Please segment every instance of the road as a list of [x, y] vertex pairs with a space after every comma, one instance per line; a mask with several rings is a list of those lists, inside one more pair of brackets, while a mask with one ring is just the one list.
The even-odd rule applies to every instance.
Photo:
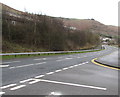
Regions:
[[4, 67], [1, 67], [0, 68], [2, 68], [2, 85], [0, 88], [1, 90], [2, 88], [2, 92], [0, 92], [0, 95], [118, 95], [118, 70], [116, 70], [105, 67], [100, 66], [95, 64], [91, 62], [92, 59], [112, 53], [118, 50], [114, 47], [108, 46], [106, 46], [106, 49], [101, 51], [95, 52], [84, 53], [67, 55], [44, 56], [15, 59], [9, 60], [3, 60], [2, 64], [4, 64]]

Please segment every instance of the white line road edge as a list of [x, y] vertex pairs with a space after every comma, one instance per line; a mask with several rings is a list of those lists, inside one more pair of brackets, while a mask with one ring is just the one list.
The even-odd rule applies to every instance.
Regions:
[[104, 91], [108, 89], [106, 88], [100, 87], [87, 85], [84, 85], [72, 83], [68, 83], [64, 82], [54, 81], [41, 79], [39, 81], [51, 83], [59, 84], [72, 86], [81, 87], [89, 88], [93, 89], [104, 90]]

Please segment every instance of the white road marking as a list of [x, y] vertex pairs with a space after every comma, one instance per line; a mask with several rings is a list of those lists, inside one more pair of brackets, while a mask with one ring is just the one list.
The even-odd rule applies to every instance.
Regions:
[[43, 60], [46, 60], [48, 58], [43, 58]]
[[71, 67], [67, 67], [69, 68], [73, 68], [75, 66], [69, 66]]
[[41, 79], [34, 79], [34, 81], [30, 82], [29, 83], [29, 84], [33, 84], [41, 81], [39, 80]]
[[45, 64], [47, 62], [43, 62], [41, 63], [37, 63], [33, 65]]
[[89, 88], [102, 90], [107, 90], [107, 88], [99, 87], [86, 85], [77, 84], [71, 83], [62, 82], [56, 81], [47, 80], [41, 79], [40, 81], [51, 83], [59, 84], [72, 86], [81, 87]]
[[55, 60], [58, 61], [62, 61], [66, 59], [62, 59], [60, 60]]
[[74, 65], [75, 67], [80, 65]]
[[11, 84], [9, 85], [8, 85], [0, 87], [0, 89], [5, 89], [16, 85], [18, 84]]
[[66, 59], [56, 60], [57, 61], [62, 61], [72, 59], [74, 58], [64, 58]]
[[21, 81], [19, 82], [22, 83], [23, 83], [33, 80], [32, 78], [29, 79]]
[[5, 94], [5, 92], [0, 92], [0, 96], [1, 95]]
[[10, 69], [19, 68], [30, 66], [34, 65], [45, 64], [47, 62], [43, 62], [41, 63], [30, 64], [18, 66], [8, 68]]
[[35, 60], [43, 60], [41, 58], [39, 59], [32, 59]]
[[15, 87], [14, 87], [9, 90], [13, 90], [11, 91], [15, 90], [25, 87], [27, 85], [20, 85]]
[[61, 70], [66, 70], [70, 68], [64, 68]]
[[14, 69], [16, 67], [11, 67], [8, 69]]
[[64, 58], [67, 59], [74, 59], [72, 58]]
[[15, 68], [20, 68], [30, 66], [35, 65], [33, 64], [29, 64], [25, 65], [18, 66], [12, 67], [10, 67], [10, 69]]
[[50, 75], [56, 72], [50, 72], [45, 74]]
[[36, 60], [46, 60], [48, 58], [40, 58], [38, 59], [33, 59]]
[[61, 68], [60, 70], [56, 70], [55, 72], [59, 72], [62, 71]]
[[86, 64], [90, 62], [85, 62], [78, 65], [80, 65], [83, 64], [81, 65]]
[[40, 78], [46, 76], [44, 75], [40, 75], [38, 76], [34, 77], [36, 78]]
[[48, 95], [55, 95], [59, 96], [63, 94], [59, 92], [52, 92]]
[[22, 62], [20, 61], [13, 61], [9, 62], [2, 62], [5, 63], [11, 63]]
[[0, 65], [0, 69], [1, 68], [9, 67], [9, 65]]

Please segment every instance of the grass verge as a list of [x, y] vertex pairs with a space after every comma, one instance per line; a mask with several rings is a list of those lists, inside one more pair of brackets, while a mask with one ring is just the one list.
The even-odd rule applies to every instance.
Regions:
[[3, 60], [8, 59], [21, 58], [33, 57], [38, 56], [50, 56], [57, 55], [61, 55], [74, 54], [81, 53], [94, 52], [104, 50], [102, 49], [100, 50], [86, 51], [75, 52], [67, 53], [61, 53], [57, 54], [59, 53], [53, 54], [33, 54], [29, 55], [31, 54], [25, 55], [6, 55], [2, 56], [2, 58]]

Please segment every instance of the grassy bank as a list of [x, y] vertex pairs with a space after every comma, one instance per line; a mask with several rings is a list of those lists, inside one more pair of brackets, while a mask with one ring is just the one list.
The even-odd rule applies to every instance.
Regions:
[[85, 51], [77, 52], [65, 53], [61, 53], [57, 54], [59, 53], [53, 54], [38, 54], [24, 55], [8, 55], [2, 56], [3, 61], [4, 60], [8, 59], [21, 58], [25, 58], [39, 56], [47, 56], [60, 55], [64, 55], [71, 54], [84, 53], [91, 52], [102, 51], [100, 50], [95, 50], [91, 51]]

